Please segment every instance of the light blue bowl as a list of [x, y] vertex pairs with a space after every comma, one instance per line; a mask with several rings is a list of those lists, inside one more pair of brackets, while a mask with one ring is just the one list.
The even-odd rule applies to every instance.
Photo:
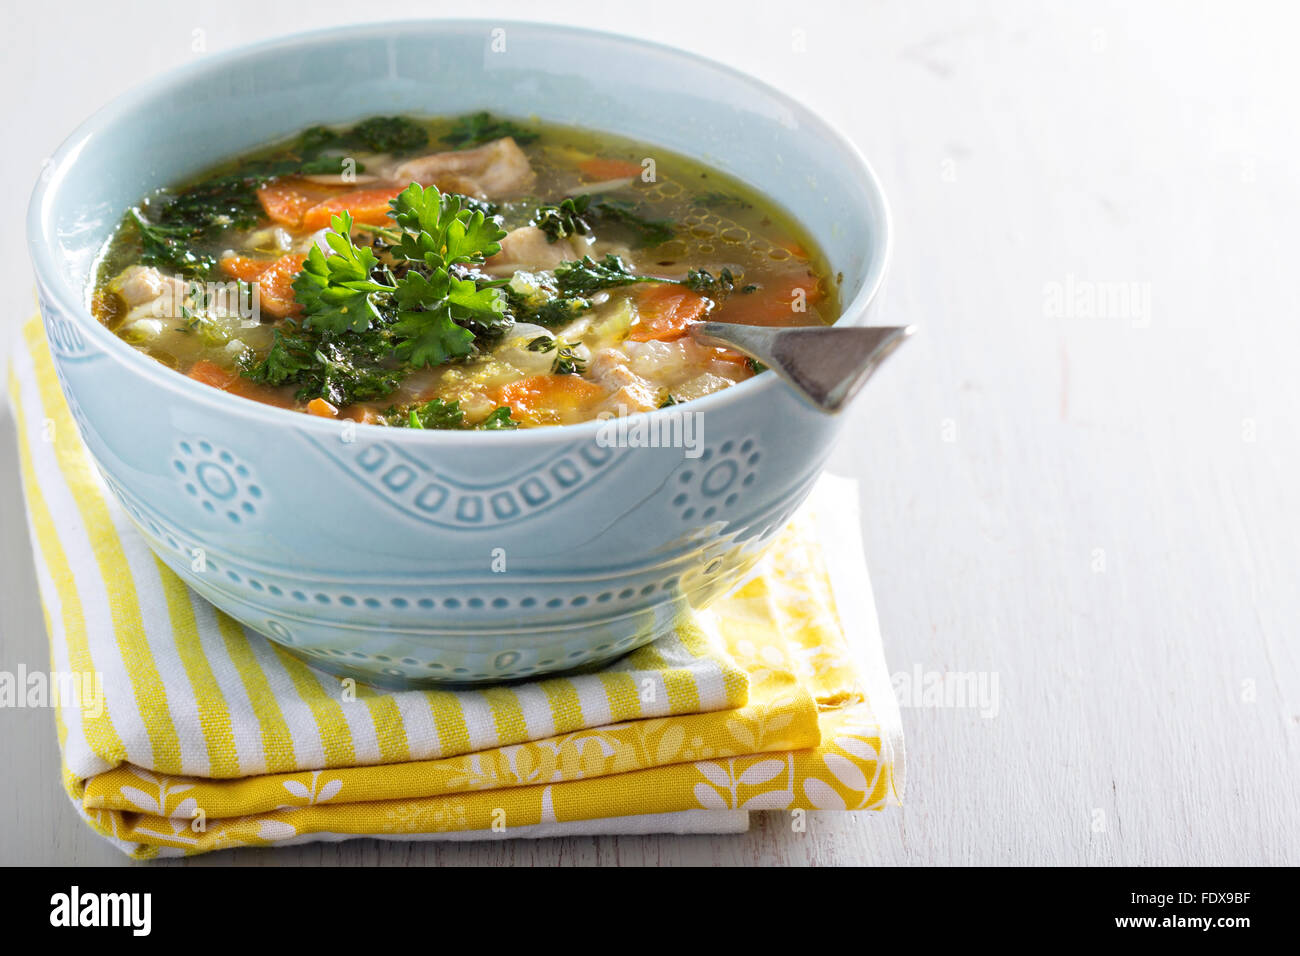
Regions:
[[657, 637], [689, 606], [701, 606], [734, 583], [806, 495], [831, 450], [840, 421], [815, 410], [770, 373], [682, 407], [637, 415], [651, 425], [688, 414], [699, 443], [693, 448], [612, 446], [601, 422], [512, 432], [457, 433], [346, 425], [241, 400], [187, 379], [128, 346], [91, 317], [87, 299], [95, 256], [125, 209], [150, 191], [298, 128], [383, 113], [456, 114], [479, 109], [605, 130], [704, 159], [794, 209], [843, 276], [844, 325], [868, 324], [883, 278], [891, 237], [886, 203], [873, 173], [855, 149], [820, 119], [779, 92], [726, 67], [659, 45], [566, 27], [492, 21], [416, 21], [312, 33], [206, 58], [119, 99], [85, 123], [56, 153], [33, 194], [27, 223], [42, 312], [63, 390], [93, 458], [154, 551], [191, 586], [232, 616], [325, 670], [388, 685], [499, 681], [603, 662]]

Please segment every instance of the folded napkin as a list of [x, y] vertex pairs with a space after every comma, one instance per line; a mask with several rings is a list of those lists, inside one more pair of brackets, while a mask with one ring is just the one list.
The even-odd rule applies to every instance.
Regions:
[[877, 809], [896, 801], [902, 786], [902, 729], [882, 653], [857, 524], [856, 484], [825, 477], [752, 575], [734, 591], [662, 639], [596, 672], [473, 690], [391, 691], [360, 686], [355, 695], [206, 603], [149, 552], [91, 463], [61, 394], [42, 328], [32, 320], [11, 363], [10, 384], [32, 540], [51, 648], [51, 681], [82, 692], [65, 693], [55, 709], [66, 790], [93, 829], [136, 858], [180, 855], [244, 845], [276, 845], [367, 836], [389, 839], [479, 839], [615, 833], [741, 832], [752, 809]]

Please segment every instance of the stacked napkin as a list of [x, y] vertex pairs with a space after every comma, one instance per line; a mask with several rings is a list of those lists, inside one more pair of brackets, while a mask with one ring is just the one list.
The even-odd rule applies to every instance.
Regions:
[[744, 831], [750, 810], [878, 809], [895, 802], [902, 789], [902, 726], [884, 662], [858, 529], [856, 484], [826, 476], [747, 581], [675, 632], [597, 672], [473, 690], [392, 691], [350, 686], [315, 670], [213, 608], [154, 557], [104, 485], [79, 438], [61, 393], [39, 320], [30, 321], [12, 363], [10, 384], [33, 547], [51, 647], [51, 685], [65, 688], [55, 712], [67, 791], [89, 826], [137, 858], [367, 836], [388, 839], [481, 839], [615, 833]]

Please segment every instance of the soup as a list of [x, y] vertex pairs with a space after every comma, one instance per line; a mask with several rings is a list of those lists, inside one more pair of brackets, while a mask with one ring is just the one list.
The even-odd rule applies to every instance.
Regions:
[[689, 328], [704, 319], [759, 325], [821, 325], [837, 318], [837, 287], [815, 246], [787, 214], [744, 184], [696, 161], [611, 135], [478, 113], [455, 118], [376, 117], [345, 128], [315, 127], [212, 171], [194, 183], [152, 194], [127, 213], [102, 254], [91, 301], [96, 317], [123, 339], [180, 373], [236, 396], [320, 416], [405, 428], [490, 429], [564, 424], [687, 403], [763, 371], [740, 353], [696, 341]]

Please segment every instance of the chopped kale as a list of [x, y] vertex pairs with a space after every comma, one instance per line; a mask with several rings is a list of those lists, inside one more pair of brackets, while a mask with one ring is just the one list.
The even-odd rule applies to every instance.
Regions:
[[508, 136], [513, 138], [518, 145], [522, 146], [532, 142], [539, 138], [539, 134], [513, 121], [496, 117], [486, 111], [461, 116], [441, 140], [456, 149], [466, 149]]
[[154, 266], [168, 273], [203, 276], [209, 275], [216, 265], [215, 257], [195, 251], [192, 245], [195, 232], [189, 227], [152, 224], [144, 220], [138, 210], [132, 209], [129, 214], [139, 234], [141, 246], [140, 262], [146, 265]]
[[407, 118], [399, 116], [376, 116], [361, 122], [347, 130], [338, 130], [322, 126], [311, 127], [300, 134], [293, 148], [294, 152], [308, 162], [316, 161], [326, 151], [343, 151], [354, 150], [381, 153], [406, 154], [427, 146], [429, 135], [424, 127]]
[[506, 291], [514, 321], [531, 323], [550, 328], [565, 324], [575, 319], [591, 309], [593, 305], [589, 299], [581, 297], [551, 297], [539, 305], [531, 304], [522, 296], [507, 287]]
[[411, 408], [408, 413], [407, 422], [408, 427], [424, 429], [453, 429], [463, 427], [464, 415], [457, 402], [448, 403], [439, 398], [435, 398], [422, 405]]
[[593, 230], [593, 222], [598, 220], [618, 225], [633, 235], [638, 246], [654, 246], [669, 241], [675, 234], [675, 224], [670, 220], [650, 220], [637, 214], [632, 203], [620, 200], [606, 199], [593, 200], [587, 193], [564, 199], [558, 204], [544, 205], [537, 208], [530, 222], [546, 233], [549, 243], [573, 235], [585, 235]]
[[554, 242], [572, 235], [584, 235], [592, 231], [584, 216], [590, 203], [590, 197], [586, 194], [564, 199], [558, 205], [544, 205], [537, 208], [531, 220], [532, 224], [542, 230], [546, 235], [548, 242]]
[[589, 296], [597, 291], [637, 283], [660, 283], [675, 284], [714, 298], [722, 298], [729, 294], [734, 286], [734, 277], [729, 268], [723, 268], [716, 277], [706, 270], [690, 270], [685, 278], [677, 280], [633, 273], [623, 259], [611, 253], [605, 255], [599, 262], [585, 256], [582, 260], [562, 263], [555, 268], [554, 274], [559, 293], [564, 297]]
[[724, 267], [716, 278], [707, 270], [702, 269], [698, 270], [692, 269], [681, 283], [685, 287], [697, 292], [716, 298], [722, 298], [729, 294], [734, 289], [734, 277], [729, 268]]
[[[344, 157], [332, 156], [323, 156], [310, 160], [305, 161], [297, 168], [297, 173], [301, 175], [320, 174], [328, 175], [341, 174], [343, 170]], [[352, 172], [360, 173], [365, 171], [365, 165], [357, 162], [352, 168]]]
[[291, 323], [285, 330], [277, 330], [273, 346], [259, 362], [250, 355], [244, 359], [242, 373], [257, 383], [275, 386], [290, 384], [298, 385], [295, 396], [300, 401], [322, 398], [340, 407], [356, 403], [381, 399], [397, 388], [408, 370], [393, 365], [390, 359], [391, 339], [387, 329], [379, 328], [358, 332], [295, 327]]
[[596, 218], [623, 226], [635, 236], [639, 246], [654, 246], [662, 244], [672, 239], [676, 233], [674, 221], [668, 219], [654, 220], [646, 219], [635, 212], [633, 204], [622, 200], [604, 199], [593, 204], [591, 215]]
[[394, 411], [390, 412], [388, 423], [395, 426], [423, 429], [452, 430], [474, 429], [479, 430], [515, 429], [518, 425], [511, 417], [511, 409], [507, 406], [498, 407], [478, 425], [467, 425], [464, 420], [464, 413], [457, 402], [447, 402], [438, 397], [427, 402], [407, 409], [404, 414]]
[[427, 146], [429, 138], [428, 130], [413, 121], [401, 116], [377, 116], [364, 121], [353, 127], [347, 135], [373, 152], [401, 154], [413, 152]]
[[580, 260], [560, 263], [554, 270], [555, 281], [562, 298], [585, 298], [601, 290], [635, 283], [664, 281], [654, 277], [634, 274], [621, 257], [608, 252], [601, 260], [597, 261], [586, 255]]

